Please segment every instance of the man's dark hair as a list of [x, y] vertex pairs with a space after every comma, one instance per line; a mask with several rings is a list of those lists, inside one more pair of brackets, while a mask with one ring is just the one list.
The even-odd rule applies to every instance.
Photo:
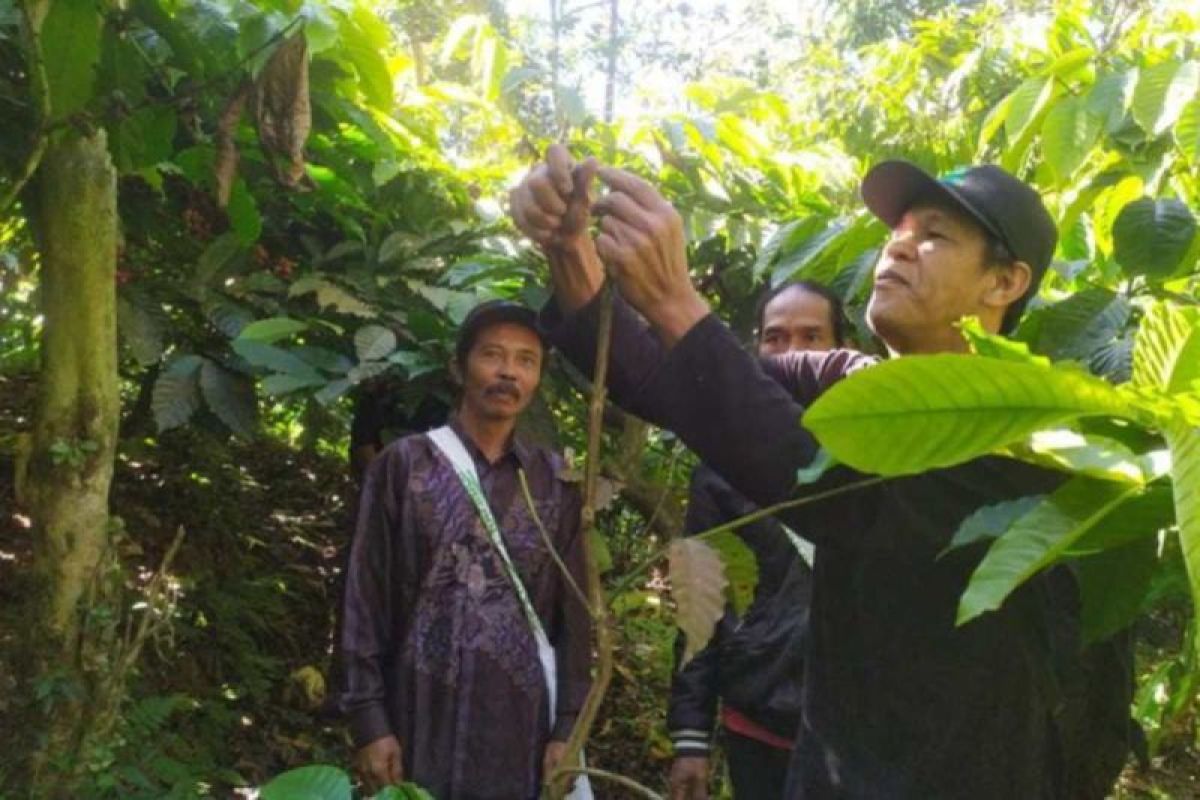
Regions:
[[756, 324], [755, 335], [757, 339], [761, 337], [766, 308], [775, 299], [786, 292], [795, 289], [819, 296], [829, 302], [830, 320], [835, 344], [840, 347], [844, 345], [848, 336], [849, 321], [846, 315], [842, 299], [831, 289], [817, 282], [806, 280], [800, 280], [783, 284], [764, 293], [759, 299], [755, 314]]

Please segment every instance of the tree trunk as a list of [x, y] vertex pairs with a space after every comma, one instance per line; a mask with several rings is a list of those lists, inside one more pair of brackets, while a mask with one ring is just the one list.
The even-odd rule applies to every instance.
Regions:
[[43, 318], [42, 363], [30, 461], [25, 487], [34, 521], [38, 597], [33, 598], [32, 655], [37, 679], [53, 703], [46, 718], [45, 738], [33, 762], [33, 789], [36, 796], [66, 796], [97, 706], [93, 691], [106, 680], [101, 634], [93, 619], [111, 564], [108, 500], [119, 421], [115, 286], [117, 235], [116, 179], [103, 130], [87, 134], [68, 133], [47, 148], [31, 194], [30, 213], [40, 252], [40, 293]]

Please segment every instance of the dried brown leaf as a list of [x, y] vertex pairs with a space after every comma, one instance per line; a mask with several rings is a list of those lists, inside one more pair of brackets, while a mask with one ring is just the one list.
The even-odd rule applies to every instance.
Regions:
[[286, 187], [297, 188], [305, 185], [304, 147], [312, 125], [311, 107], [309, 93], [309, 72], [306, 39], [301, 33], [283, 41], [273, 53], [255, 83], [253, 110], [260, 143], [266, 155], [275, 167], [277, 179]]

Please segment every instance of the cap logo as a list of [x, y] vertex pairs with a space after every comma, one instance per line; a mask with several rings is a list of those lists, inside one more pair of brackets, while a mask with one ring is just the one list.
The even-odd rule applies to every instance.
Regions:
[[945, 184], [956, 187], [960, 186], [964, 183], [971, 168], [969, 167], [960, 167], [940, 176], [939, 181]]

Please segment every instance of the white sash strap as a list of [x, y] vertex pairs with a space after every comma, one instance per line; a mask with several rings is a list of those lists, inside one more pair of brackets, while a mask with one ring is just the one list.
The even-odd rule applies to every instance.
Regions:
[[[443, 426], [428, 433], [429, 438], [448, 460], [473, 503], [486, 530], [490, 541], [498, 554], [511, 584], [519, 599], [536, 643], [548, 696], [549, 719], [552, 727], [556, 718], [557, 680], [556, 655], [528, 594], [527, 590], [508, 553], [497, 522], [485, 496], [472, 459], [459, 437], [449, 426]], [[568, 798], [572, 800], [591, 800], [592, 796], [590, 785], [585, 776], [580, 776]]]

